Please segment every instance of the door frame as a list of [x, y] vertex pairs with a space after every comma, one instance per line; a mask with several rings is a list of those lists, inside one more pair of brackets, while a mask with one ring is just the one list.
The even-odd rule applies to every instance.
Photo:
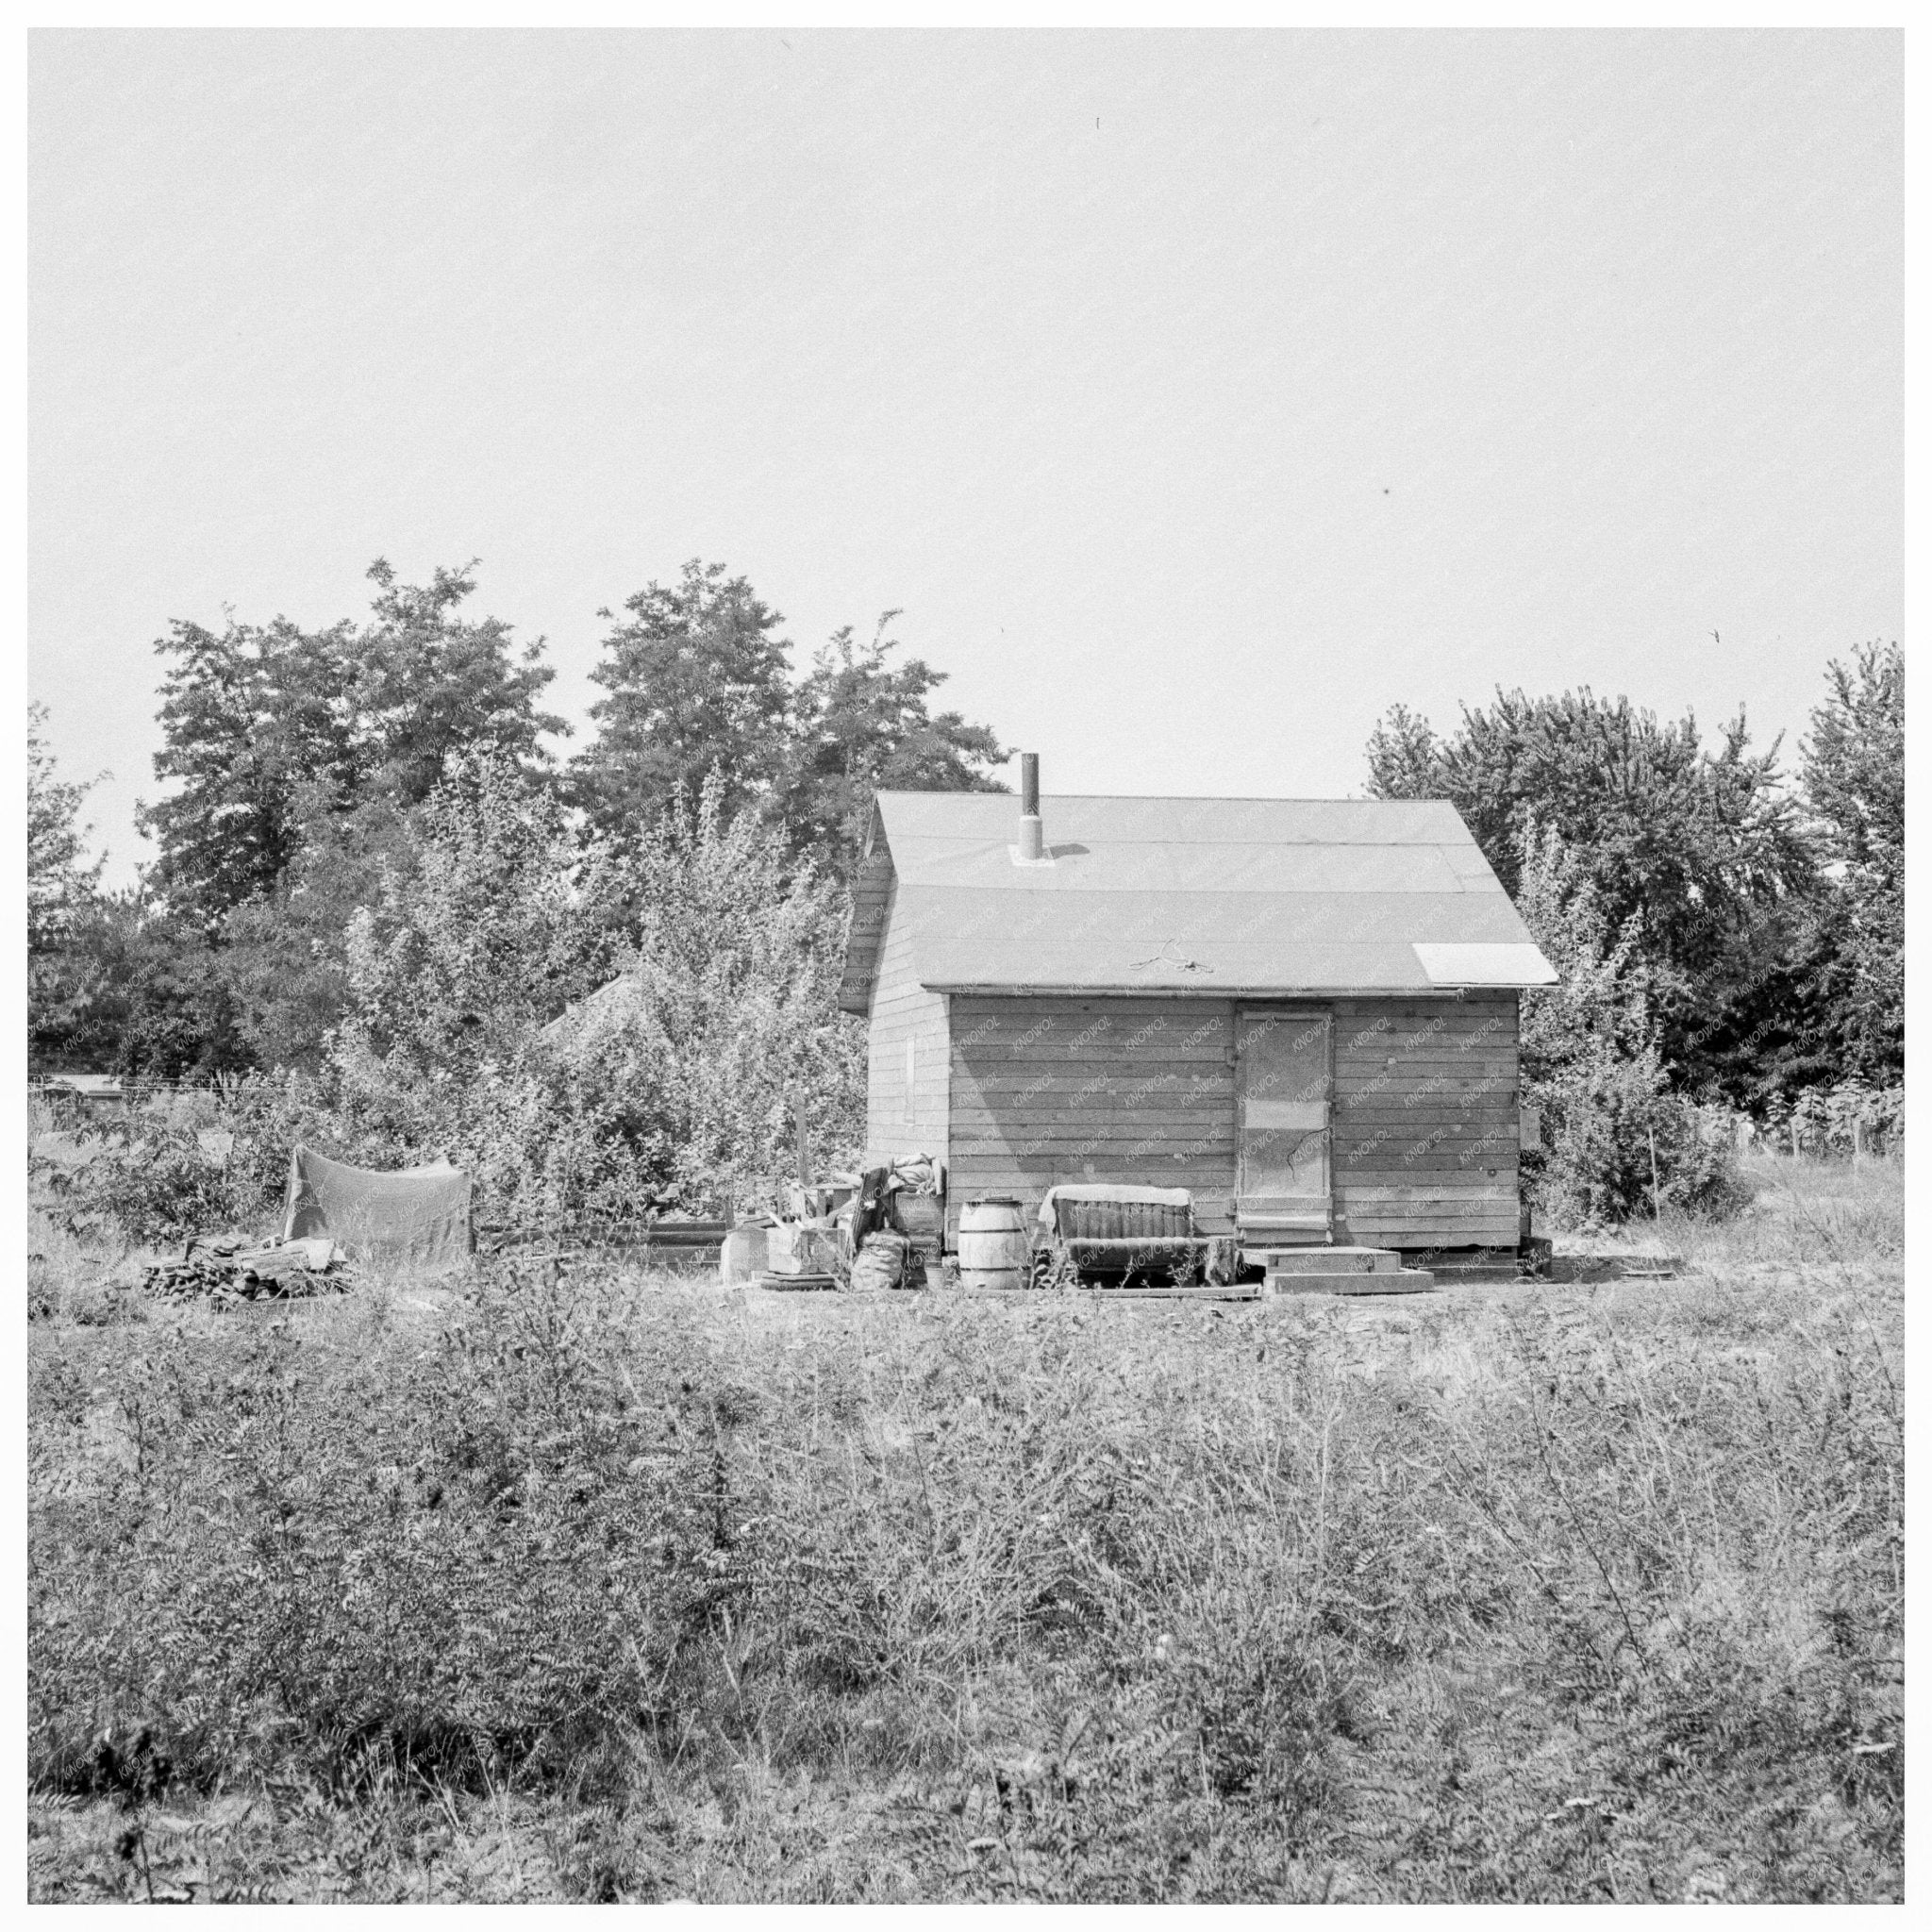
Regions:
[[[1323, 1219], [1318, 1224], [1312, 1215], [1305, 1222], [1278, 1220], [1273, 1225], [1277, 1232], [1303, 1236], [1315, 1235], [1318, 1242], [1334, 1243], [1336, 1174], [1334, 1130], [1336, 1096], [1336, 1013], [1332, 1003], [1299, 1000], [1262, 1001], [1236, 1000], [1234, 1009], [1235, 1220], [1237, 1234], [1246, 1241], [1244, 1222], [1246, 1067], [1245, 1030], [1248, 1022], [1306, 1021], [1323, 1023], [1325, 1041], [1326, 1123], [1323, 1128], [1325, 1191]], [[1269, 1244], [1269, 1225], [1256, 1224], [1256, 1247]], [[1299, 1244], [1289, 1239], [1274, 1244], [1286, 1246]]]

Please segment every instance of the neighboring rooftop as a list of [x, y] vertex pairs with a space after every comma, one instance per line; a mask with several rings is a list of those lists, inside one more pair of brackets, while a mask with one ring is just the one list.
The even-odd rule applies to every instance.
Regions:
[[936, 991], [997, 990], [1337, 994], [1554, 984], [1556, 977], [1454, 807], [1447, 802], [1049, 796], [1040, 802], [1047, 863], [1017, 861], [1018, 802], [1011, 793], [879, 792], [858, 888], [840, 1004], [864, 1013], [889, 903], [907, 923], [916, 979]]

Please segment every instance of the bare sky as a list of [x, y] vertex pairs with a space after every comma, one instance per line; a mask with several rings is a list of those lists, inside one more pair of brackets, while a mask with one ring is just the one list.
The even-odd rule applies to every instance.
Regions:
[[548, 639], [558, 708], [580, 718], [603, 627], [595, 613], [695, 556], [726, 561], [783, 611], [802, 662], [834, 627], [899, 605], [904, 643], [953, 675], [944, 697], [1042, 758], [1044, 790], [1341, 795], [1362, 789], [1364, 739], [1395, 700], [1453, 724], [1457, 700], [1587, 684], [1715, 725], [1742, 701], [1763, 731], [1800, 731], [1828, 657], [1901, 628], [1901, 44], [1895, 33], [691, 34], [40, 33], [31, 45], [30, 681], [70, 776], [112, 766], [91, 813], [122, 881], [141, 858], [132, 803], [154, 792], [156, 639], [171, 617], [332, 620], [364, 610], [378, 553], [413, 582], [440, 564], [483, 559], [475, 608]]

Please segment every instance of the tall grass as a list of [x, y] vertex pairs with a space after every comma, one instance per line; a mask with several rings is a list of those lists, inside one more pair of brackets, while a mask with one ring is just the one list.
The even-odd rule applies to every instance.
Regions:
[[1752, 1196], [1749, 1205], [1736, 1215], [1720, 1220], [1670, 1212], [1648, 1228], [1674, 1250], [1706, 1270], [1899, 1264], [1905, 1246], [1903, 1158], [1899, 1153], [1858, 1159], [1798, 1158], [1757, 1151], [1741, 1163], [1741, 1176]]
[[[282, 1792], [261, 1858], [284, 1857], [291, 1818], [508, 1820], [558, 1887], [575, 1896], [1242, 1898], [1896, 1897], [1902, 1802], [1900, 1283], [1883, 1265], [1546, 1291], [1507, 1290], [1432, 1306], [1009, 1307], [925, 1296], [891, 1306], [767, 1299], [607, 1268], [496, 1270], [456, 1297], [374, 1289], [354, 1302], [238, 1318], [170, 1309], [119, 1330], [38, 1324], [31, 1363], [29, 1769], [38, 1790], [82, 1798], [97, 1780], [96, 1738], [149, 1726], [190, 1788]], [[358, 1867], [357, 1896], [408, 1892], [414, 1866]]]

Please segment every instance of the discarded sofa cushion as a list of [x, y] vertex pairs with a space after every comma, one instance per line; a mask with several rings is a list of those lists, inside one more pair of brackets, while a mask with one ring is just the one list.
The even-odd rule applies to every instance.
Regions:
[[1039, 1219], [1041, 1228], [1060, 1238], [1124, 1238], [1182, 1239], [1193, 1236], [1191, 1195], [1189, 1190], [1117, 1184], [1077, 1184], [1050, 1187], [1041, 1205]]
[[432, 1165], [385, 1173], [358, 1169], [298, 1145], [292, 1150], [284, 1229], [285, 1239], [329, 1237], [353, 1256], [402, 1258], [427, 1269], [462, 1263], [474, 1250], [471, 1175], [443, 1160]]

